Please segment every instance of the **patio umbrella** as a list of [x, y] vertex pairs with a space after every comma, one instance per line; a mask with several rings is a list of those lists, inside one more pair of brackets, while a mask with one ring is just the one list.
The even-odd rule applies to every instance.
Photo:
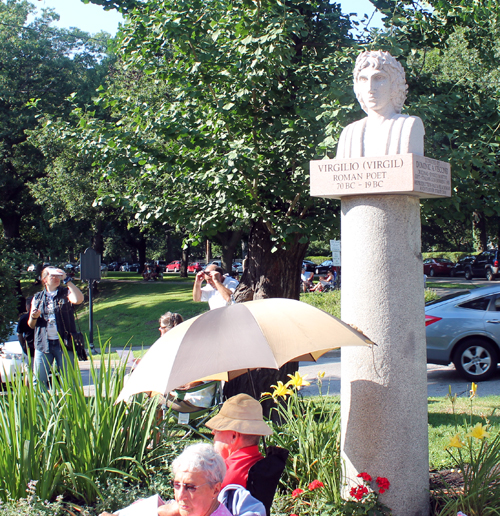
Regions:
[[278, 369], [289, 361], [314, 361], [329, 350], [347, 345], [354, 346], [373, 344], [367, 337], [331, 315], [306, 303], [286, 298], [270, 298], [236, 304], [213, 310], [186, 321], [175, 327], [159, 338], [147, 352], [129, 378], [116, 401], [126, 400], [135, 393], [146, 392], [165, 394], [187, 383], [200, 379], [212, 379], [229, 380], [254, 368], [267, 368]]

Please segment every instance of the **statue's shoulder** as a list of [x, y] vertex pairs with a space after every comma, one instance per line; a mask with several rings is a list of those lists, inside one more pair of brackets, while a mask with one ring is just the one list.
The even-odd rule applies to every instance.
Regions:
[[394, 118], [397, 120], [401, 120], [404, 127], [412, 130], [414, 129], [420, 131], [424, 131], [424, 126], [422, 121], [420, 117], [416, 116], [399, 114]]

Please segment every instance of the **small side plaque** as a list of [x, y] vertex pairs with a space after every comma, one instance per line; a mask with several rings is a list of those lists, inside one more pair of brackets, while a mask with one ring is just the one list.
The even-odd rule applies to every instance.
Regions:
[[421, 198], [428, 198], [451, 197], [451, 167], [448, 163], [413, 154], [402, 154], [377, 157], [336, 159], [330, 160], [315, 160], [310, 162], [310, 196], [340, 199], [345, 196], [360, 195], [389, 194], [399, 194], [412, 195]]

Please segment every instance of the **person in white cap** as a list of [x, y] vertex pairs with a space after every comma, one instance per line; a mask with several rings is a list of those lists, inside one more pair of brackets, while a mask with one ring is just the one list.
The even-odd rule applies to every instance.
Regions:
[[[34, 383], [40, 382], [48, 388], [48, 377], [55, 360], [59, 369], [64, 368], [64, 356], [60, 341], [60, 337], [65, 342], [71, 340], [71, 334], [76, 333], [73, 305], [77, 305], [83, 302], [84, 297], [79, 288], [74, 285], [71, 277], [66, 278], [66, 274], [61, 268], [47, 267], [41, 272], [41, 280], [44, 287], [43, 291], [36, 294], [33, 299], [28, 323], [29, 327], [35, 330], [34, 345], [35, 349], [34, 362]], [[69, 359], [73, 361], [73, 352], [68, 348]], [[65, 286], [61, 286], [61, 282], [65, 282]]]

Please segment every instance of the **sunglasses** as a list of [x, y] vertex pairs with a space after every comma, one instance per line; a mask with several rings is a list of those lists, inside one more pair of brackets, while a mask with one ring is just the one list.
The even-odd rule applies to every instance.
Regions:
[[178, 491], [183, 487], [187, 493], [191, 494], [195, 493], [197, 489], [204, 485], [209, 484], [209, 482], [206, 482], [202, 484], [195, 486], [197, 485], [183, 483], [176, 481], [171, 481], [170, 483], [172, 487], [175, 491]]

